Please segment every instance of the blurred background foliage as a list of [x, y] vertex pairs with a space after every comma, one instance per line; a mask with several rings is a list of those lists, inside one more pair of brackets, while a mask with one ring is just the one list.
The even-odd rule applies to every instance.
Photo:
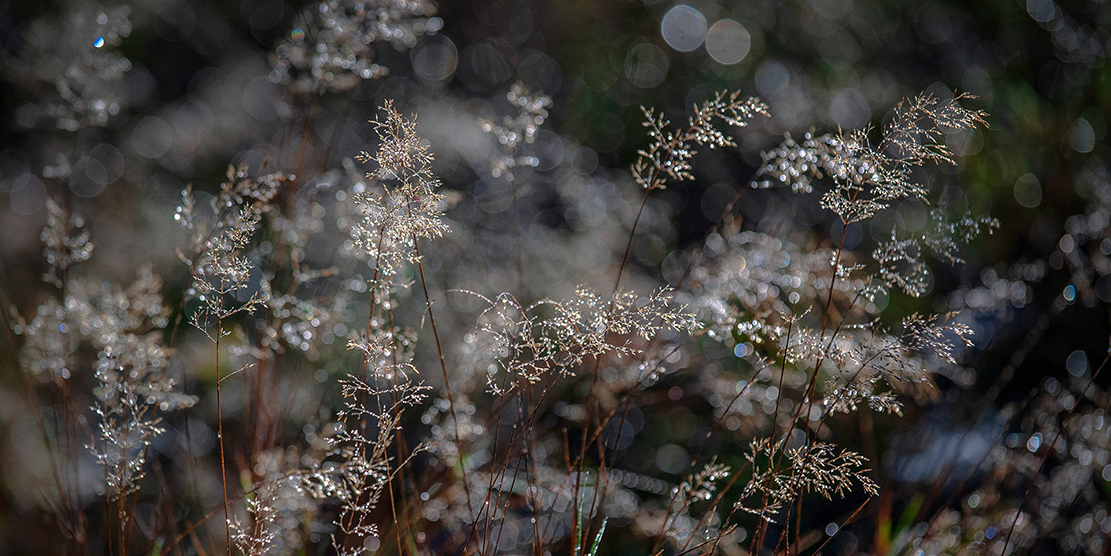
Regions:
[[[882, 125], [900, 100], [926, 90], [943, 98], [962, 90], [978, 97], [967, 105], [987, 112], [989, 127], [949, 136], [959, 165], [928, 170], [923, 177], [954, 211], [993, 215], [1002, 225], [967, 248], [963, 267], [938, 267], [931, 293], [919, 300], [891, 297], [899, 313], [943, 311], [978, 294], [987, 310], [976, 322], [975, 348], [962, 362], [972, 373], [942, 381], [942, 396], [910, 421], [877, 420], [876, 466], [904, 508], [936, 473], [913, 454], [960, 452], [950, 444], [987, 392], [998, 407], [1026, 398], [1048, 378], [1071, 380], [1065, 361], [1078, 350], [1097, 355], [1107, 351], [1111, 289], [1107, 219], [1090, 218], [1111, 195], [1108, 117], [1111, 112], [1111, 6], [1101, 0], [980, 0], [975, 2], [854, 0], [444, 1], [438, 6], [434, 26], [404, 49], [376, 47], [373, 59], [390, 72], [314, 102], [277, 86], [275, 47], [299, 33], [315, 4], [274, 0], [208, 1], [140, 0], [126, 7], [130, 27], [116, 49], [130, 64], [120, 81], [117, 109], [105, 121], [72, 133], [53, 125], [41, 99], [56, 94], [55, 82], [36, 73], [65, 56], [76, 39], [61, 32], [69, 18], [95, 18], [98, 8], [80, 2], [20, 1], [0, 3], [3, 82], [0, 88], [0, 291], [25, 315], [51, 290], [38, 279], [42, 271], [40, 239], [47, 195], [62, 200], [88, 217], [98, 249], [87, 273], [128, 283], [142, 262], [172, 269], [176, 239], [171, 215], [184, 184], [213, 193], [230, 163], [259, 168], [297, 148], [287, 135], [308, 117], [326, 149], [310, 148], [306, 157], [320, 168], [336, 168], [373, 143], [368, 121], [382, 99], [394, 99], [402, 113], [415, 112], [437, 158], [436, 171], [474, 221], [506, 214], [506, 190], [488, 175], [489, 147], [475, 121], [506, 113], [505, 92], [516, 81], [553, 98], [549, 119], [529, 151], [539, 159], [537, 184], [551, 168], [565, 166], [589, 180], [584, 204], [571, 207], [565, 196], [537, 192], [535, 218], [556, 230], [595, 231], [611, 215], [590, 209], [636, 210], [626, 169], [646, 142], [640, 106], [656, 106], [675, 121], [685, 120], [694, 105], [722, 89], [737, 89], [765, 100], [771, 113], [739, 133], [739, 148], [699, 154], [695, 181], [674, 186], [651, 200], [655, 216], [635, 244], [636, 285], [665, 283], [681, 251], [700, 244], [728, 201], [759, 178], [761, 155], [785, 137]], [[5, 441], [0, 526], [11, 550], [50, 545], [48, 526], [28, 528], [20, 513], [35, 505], [28, 491], [16, 485], [19, 448], [28, 442], [14, 353], [0, 348], [0, 436]], [[789, 223], [813, 229], [815, 245], [837, 240], [842, 231], [834, 218], [817, 210], [817, 196], [789, 196], [772, 189], [752, 189], [738, 208], [748, 228], [777, 234]], [[848, 226], [845, 246], [863, 248], [895, 226], [912, 230], [926, 207], [910, 204], [874, 223]], [[612, 256], [608, 253], [578, 261], [549, 291], [530, 291], [531, 297], [558, 296], [579, 282], [608, 281]], [[992, 312], [991, 294], [975, 288], [1007, 274], [1017, 262], [1042, 269], [1024, 277], [1031, 291], [1007, 298], [1008, 308]], [[644, 427], [662, 442], [686, 440], [694, 433], [689, 410], [677, 406], [665, 420], [654, 415]], [[445, 269], [487, 247], [459, 240], [457, 255], [441, 254]], [[170, 304], [178, 303], [187, 275], [165, 273]], [[52, 178], [53, 167], [83, 162], [69, 182]], [[479, 288], [462, 273], [442, 278], [445, 287]], [[623, 232], [619, 218], [605, 237], [619, 249]], [[847, 552], [871, 549], [871, 529]], [[512, 289], [512, 278], [494, 276], [491, 288]], [[202, 386], [213, 379], [209, 371], [197, 371]], [[56, 153], [88, 153], [62, 160]], [[560, 262], [582, 253], [550, 256]], [[505, 252], [483, 255], [504, 262]]]

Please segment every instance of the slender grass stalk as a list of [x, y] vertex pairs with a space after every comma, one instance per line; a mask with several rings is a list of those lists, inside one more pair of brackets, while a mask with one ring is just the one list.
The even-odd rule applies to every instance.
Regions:
[[232, 547], [229, 517], [226, 460], [224, 441], [221, 394], [221, 386], [222, 378], [220, 370], [220, 339], [223, 333], [223, 321], [222, 316], [217, 319], [217, 332], [215, 338], [215, 357], [217, 412], [217, 435], [219, 448], [223, 509], [226, 540], [226, 555], [231, 556]]

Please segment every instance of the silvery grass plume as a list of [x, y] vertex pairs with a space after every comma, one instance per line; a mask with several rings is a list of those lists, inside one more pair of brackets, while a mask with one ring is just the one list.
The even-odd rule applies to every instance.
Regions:
[[[831, 251], [816, 250], [805, 253], [788, 239], [750, 232], [731, 233], [718, 253], [698, 265], [689, 284], [700, 294], [681, 293], [679, 301], [690, 305], [710, 337], [733, 345], [734, 352], [758, 370], [768, 368], [768, 358], [780, 358], [792, 367], [811, 371], [819, 362], [826, 377], [822, 405], [840, 412], [864, 403], [876, 410], [899, 412], [900, 404], [892, 393], [917, 394], [919, 389], [931, 390], [930, 374], [939, 361], [953, 365], [952, 344], [969, 345], [970, 328], [951, 318], [912, 315], [903, 320], [900, 331], [888, 331], [874, 318], [880, 310], [865, 297], [870, 294], [864, 279], [843, 279], [832, 285], [828, 270]], [[824, 330], [815, 314], [830, 294], [844, 319], [852, 314], [857, 321]], [[727, 410], [731, 414], [747, 406], [755, 390]], [[715, 406], [724, 408], [724, 401], [735, 396], [725, 386]]]
[[[473, 358], [463, 362], [485, 371], [488, 392], [494, 396], [493, 413], [479, 411], [470, 400], [481, 396], [477, 392], [457, 395], [455, 415], [448, 413], [447, 400], [441, 399], [426, 414], [425, 422], [435, 423], [430, 452], [452, 466], [462, 464], [469, 489], [452, 488], [446, 494], [446, 506], [437, 507], [434, 515], [448, 527], [471, 532], [467, 538], [485, 552], [550, 543], [569, 537], [572, 524], [598, 516], [634, 516], [635, 498], [622, 484], [598, 480], [594, 471], [576, 472], [561, 468], [562, 439], [535, 424], [539, 410], [531, 400], [544, 399], [553, 389], [585, 371], [584, 361], [601, 358], [616, 359], [641, 370], [642, 381], [651, 373], [635, 363], [644, 346], [665, 331], [689, 331], [690, 315], [670, 302], [670, 292], [662, 291], [640, 298], [630, 293], [620, 293], [609, 299], [581, 286], [574, 298], [560, 302], [545, 300], [523, 308], [511, 294], [499, 295], [479, 316], [476, 328], [464, 341], [471, 346]], [[580, 425], [593, 427], [580, 406]], [[463, 441], [451, 443], [450, 432], [454, 430]], [[526, 500], [527, 508], [517, 508], [520, 499]]]
[[[741, 494], [741, 501], [737, 503], [737, 508], [761, 516], [764, 520], [769, 520], [797, 497], [808, 492], [818, 493], [828, 500], [834, 495], [844, 497], [857, 484], [870, 496], [878, 495], [878, 485], [867, 476], [868, 469], [862, 468], [866, 458], [854, 452], [837, 448], [832, 444], [815, 442], [792, 448], [774, 446], [770, 439], [752, 441], [749, 452], [745, 456], [752, 467], [752, 475]], [[781, 451], [786, 461], [782, 469], [776, 469], [776, 462], [782, 460], [777, 455]], [[759, 503], [745, 501], [751, 497], [760, 499]]]
[[822, 196], [822, 206], [835, 214], [846, 224], [869, 218], [895, 201], [910, 198], [928, 200], [928, 189], [914, 180], [912, 173], [914, 169], [927, 163], [954, 163], [953, 154], [944, 140], [947, 133], [986, 125], [984, 112], [964, 108], [959, 101], [974, 99], [973, 95], [959, 94], [944, 102], [930, 93], [923, 93], [912, 99], [901, 101], [891, 122], [884, 127], [881, 141], [873, 147], [870, 137], [871, 127], [814, 138], [808, 134], [802, 146], [789, 137], [781, 146], [765, 154], [764, 173], [770, 177], [761, 186], [789, 185], [793, 190], [807, 192], [812, 189], [812, 180], [829, 176], [835, 184]]
[[695, 146], [708, 145], [711, 149], [736, 145], [732, 138], [716, 127], [716, 121], [720, 121], [729, 126], [744, 127], [756, 114], [767, 115], [767, 106], [758, 99], [751, 97], [741, 100], [739, 90], [732, 93], [723, 90], [696, 108], [694, 116], [690, 118], [686, 129], [681, 131], [669, 129], [670, 121], [661, 113], [642, 107], [646, 119], [643, 125], [649, 130], [648, 134], [652, 142], [646, 150], [638, 151], [638, 157], [630, 169], [635, 181], [647, 190], [664, 189], [669, 181], [675, 182], [692, 180], [692, 160], [697, 151]]
[[78, 215], [68, 215], [52, 198], [46, 201], [47, 223], [40, 236], [44, 246], [44, 255], [48, 268], [43, 276], [44, 280], [59, 288], [64, 288], [63, 280], [69, 267], [75, 263], [88, 260], [94, 248], [89, 231], [84, 229], [85, 223], [83, 218]]
[[[243, 436], [252, 439], [247, 460], [252, 461], [283, 440], [285, 423], [311, 418], [319, 392], [301, 383], [298, 370], [307, 365], [337, 369], [341, 361], [323, 356], [336, 354], [346, 336], [353, 299], [362, 276], [343, 278], [338, 268], [326, 266], [331, 259], [332, 250], [344, 237], [325, 233], [328, 211], [337, 207], [329, 202], [336, 197], [328, 182], [335, 174], [329, 173], [295, 181], [287, 174], [272, 205], [266, 209], [259, 226], [258, 238], [244, 256], [258, 266], [248, 273], [250, 291], [262, 300], [258, 311], [236, 319], [233, 341], [227, 343], [234, 369], [245, 370], [242, 380], [253, 386], [246, 391], [248, 412]], [[253, 481], [260, 482], [263, 478], [252, 464]], [[316, 368], [317, 380], [324, 379], [328, 370]], [[262, 175], [258, 179], [264, 181], [280, 177]]]
[[[160, 291], [163, 284], [149, 266], [142, 267], [136, 282], [126, 289], [110, 283], [83, 277], [70, 279], [68, 272], [74, 263], [88, 259], [93, 250], [89, 232], [82, 229], [83, 219], [77, 215], [69, 215], [52, 200], [47, 200], [48, 222], [42, 233], [45, 258], [49, 268], [43, 279], [61, 289], [61, 301], [51, 297], [39, 307], [34, 318], [27, 324], [20, 319], [17, 331], [26, 337], [21, 358], [25, 368], [43, 382], [53, 382], [64, 390], [77, 372], [90, 368], [80, 355], [88, 347], [96, 351], [96, 360], [92, 365], [96, 379], [94, 412], [98, 432], [87, 446], [104, 469], [105, 495], [114, 502], [136, 491], [146, 472], [147, 452], [154, 438], [163, 432], [159, 414], [192, 406], [197, 399], [180, 393], [174, 380], [168, 376], [168, 361], [172, 350], [162, 345], [162, 331], [167, 325], [168, 308], [164, 306]], [[120, 514], [121, 522], [128, 516]]]
[[[213, 340], [228, 333], [221, 328], [224, 321], [240, 312], [249, 312], [266, 303], [268, 296], [262, 289], [257, 270], [240, 252], [248, 247], [263, 215], [267, 212], [286, 177], [282, 173], [269, 174], [256, 178], [249, 177], [245, 163], [237, 168], [229, 164], [226, 181], [221, 184], [219, 193], [212, 198], [204, 215], [198, 209], [190, 186], [185, 189], [174, 217], [188, 233], [186, 251], [178, 250], [178, 256], [191, 272], [192, 280], [186, 299], [198, 299], [200, 304], [190, 317], [190, 323]], [[215, 334], [210, 329], [217, 327]]]
[[435, 16], [435, 5], [425, 0], [404, 1], [388, 0], [325, 0], [310, 5], [298, 16], [295, 27], [272, 54], [272, 80], [285, 85], [296, 94], [319, 94], [325, 90], [336, 92], [351, 90], [363, 80], [375, 79], [388, 74], [388, 68], [378, 63], [375, 48], [387, 45], [399, 50], [411, 48], [421, 36], [438, 32], [443, 22]]
[[230, 518], [231, 538], [236, 551], [244, 556], [262, 556], [271, 552], [274, 548], [275, 541], [283, 532], [277, 524], [281, 511], [275, 503], [278, 499], [278, 492], [282, 485], [279, 481], [265, 483], [255, 490], [252, 496], [247, 498], [246, 507], [250, 522], [247, 526], [237, 518]]
[[[822, 195], [821, 206], [838, 216], [843, 225], [866, 220], [901, 200], [914, 199], [930, 203], [930, 192], [914, 179], [913, 170], [928, 163], [955, 164], [952, 152], [944, 141], [947, 133], [986, 125], [984, 112], [961, 107], [961, 101], [975, 99], [969, 94], [960, 94], [943, 101], [927, 92], [912, 99], [901, 101], [891, 122], [885, 126], [879, 144], [873, 146], [869, 137], [871, 128], [814, 137], [809, 132], [801, 145], [789, 136], [783, 144], [763, 155], [765, 165], [761, 172], [768, 178], [753, 184], [760, 187], [788, 186], [797, 194], [813, 191], [814, 181], [827, 178], [833, 182], [831, 188]], [[951, 263], [962, 262], [956, 254], [958, 242], [967, 242], [983, 231], [999, 227], [998, 220], [967, 214], [950, 221], [942, 209], [930, 213], [933, 224], [928, 233], [900, 239], [893, 230], [891, 240], [879, 244], [871, 256], [878, 265], [874, 276], [887, 288], [898, 288], [915, 297], [922, 295], [928, 286], [928, 269], [921, 256], [927, 249]]]
[[728, 536], [737, 525], [722, 522], [716, 514], [716, 504], [714, 500], [719, 492], [719, 483], [731, 476], [730, 467], [717, 462], [715, 456], [699, 471], [687, 477], [676, 487], [671, 488], [668, 494], [668, 504], [663, 508], [639, 508], [643, 516], [639, 516], [636, 525], [646, 535], [662, 535], [676, 550], [683, 551], [708, 540]]
[[136, 491], [145, 472], [146, 455], [154, 437], [162, 432], [159, 414], [190, 407], [196, 403], [196, 398], [180, 393], [174, 380], [166, 376], [171, 350], [161, 345], [162, 330], [167, 324], [168, 309], [163, 306], [160, 290], [162, 284], [149, 267], [143, 267], [136, 283], [126, 290], [99, 288], [95, 285], [71, 288], [75, 295], [91, 297], [92, 306], [99, 308], [94, 318], [96, 334], [92, 339], [93, 346], [99, 347], [96, 376], [98, 383], [94, 411], [100, 419], [99, 428], [102, 440], [90, 446], [105, 469], [109, 498], [113, 500]]
[[256, 180], [248, 176], [246, 163], [237, 168], [229, 164], [226, 180], [209, 204], [210, 213], [203, 215], [198, 211], [191, 187], [185, 189], [174, 217], [188, 232], [188, 254], [178, 249], [178, 256], [190, 271], [192, 281], [183, 301], [200, 301], [190, 314], [190, 324], [201, 331], [214, 345], [216, 378], [217, 434], [226, 542], [229, 549], [235, 542], [232, 538], [232, 527], [235, 523], [230, 517], [221, 383], [233, 373], [220, 372], [220, 348], [222, 338], [230, 334], [226, 327], [228, 320], [241, 313], [248, 313], [265, 304], [268, 294], [261, 284], [258, 270], [242, 253], [250, 244], [263, 214], [267, 212], [286, 176], [271, 173]]
[[433, 239], [443, 236], [449, 229], [440, 221], [444, 204], [444, 196], [437, 192], [439, 181], [431, 172], [432, 155], [427, 144], [416, 133], [416, 120], [405, 118], [393, 108], [392, 100], [384, 103], [385, 118], [371, 121], [383, 144], [375, 154], [362, 153], [357, 157], [360, 162], [376, 162], [377, 168], [366, 176], [376, 181], [372, 189], [355, 194], [354, 200], [364, 219], [350, 229], [357, 248], [374, 261], [374, 293], [382, 300], [388, 299], [393, 278], [405, 263], [416, 263], [419, 259], [417, 244], [418, 239]]
[[484, 132], [493, 136], [496, 141], [494, 147], [498, 154], [490, 155], [488, 172], [493, 178], [506, 181], [510, 189], [512, 218], [509, 223], [512, 227], [517, 269], [517, 294], [527, 299], [528, 281], [525, 276], [524, 254], [522, 248], [522, 232], [520, 199], [528, 184], [522, 175], [530, 175], [520, 170], [536, 168], [541, 163], [539, 158], [522, 152], [525, 145], [534, 143], [540, 127], [548, 116], [548, 110], [552, 105], [552, 100], [541, 92], [533, 94], [519, 81], [511, 86], [505, 97], [516, 111], [516, 116], [504, 115], [500, 125], [491, 120], [480, 118], [478, 122]]
[[471, 337], [488, 351], [487, 385], [493, 395], [506, 395], [522, 384], [537, 384], [548, 372], [562, 376], [575, 375], [585, 359], [602, 357], [610, 353], [634, 357], [643, 351], [632, 340], [651, 341], [663, 330], [689, 332], [693, 326], [692, 315], [671, 304], [671, 291], [662, 290], [641, 298], [630, 292], [621, 292], [608, 299], [585, 287], [579, 287], [574, 298], [560, 302], [545, 300], [527, 307], [521, 306], [512, 295], [504, 293], [491, 302], [479, 317], [477, 329]]
[[384, 117], [371, 121], [382, 143], [373, 154], [363, 152], [358, 160], [378, 165], [367, 177], [375, 179], [380, 191], [358, 193], [353, 199], [365, 217], [350, 229], [357, 245], [373, 259], [375, 275], [370, 290], [372, 300], [366, 332], [353, 335], [347, 347], [363, 352], [364, 377], [352, 373], [342, 382], [345, 407], [337, 417], [337, 432], [331, 454], [341, 462], [332, 473], [316, 474], [310, 480], [312, 491], [339, 501], [342, 509], [335, 523], [338, 534], [332, 538], [336, 549], [343, 554], [361, 553], [366, 540], [377, 535], [377, 525], [370, 521], [384, 490], [389, 491], [395, 472], [424, 447], [418, 446], [399, 462], [388, 453], [399, 433], [403, 410], [423, 402], [430, 387], [416, 380], [417, 370], [411, 363], [416, 334], [393, 325], [394, 289], [392, 281], [404, 264], [420, 263], [418, 239], [441, 237], [448, 229], [440, 220], [443, 197], [435, 191], [439, 184], [431, 171], [432, 156], [427, 143], [416, 134], [416, 119], [404, 118], [388, 101], [383, 105]]
[[[399, 381], [397, 385], [379, 389], [354, 376], [349, 376], [342, 384], [345, 407], [337, 416], [340, 426], [334, 439], [335, 447], [330, 453], [342, 462], [329, 473], [312, 475], [309, 480], [310, 488], [321, 495], [337, 500], [340, 505], [339, 515], [334, 523], [338, 534], [332, 538], [336, 548], [342, 553], [360, 553], [367, 538], [378, 536], [378, 526], [371, 521], [384, 491], [388, 490], [397, 472], [407, 461], [396, 461], [390, 454], [405, 409], [419, 405], [426, 397], [426, 392], [431, 387], [409, 380]], [[394, 374], [389, 369], [376, 370], [375, 379]], [[394, 529], [399, 528], [402, 524], [394, 523]], [[377, 408], [367, 405], [371, 403], [377, 404]], [[418, 446], [415, 453], [424, 449]]]
[[304, 447], [293, 446], [268, 450], [261, 453], [256, 457], [255, 474], [260, 479], [246, 495], [246, 523], [238, 517], [232, 519], [232, 539], [238, 551], [247, 556], [270, 554], [294, 555], [319, 540], [321, 530], [328, 525], [321, 521], [326, 496], [318, 496], [310, 487], [313, 474], [322, 472], [328, 449], [333, 445], [332, 432], [306, 434]]
[[532, 156], [522, 156], [519, 152], [521, 145], [533, 143], [540, 128], [548, 116], [548, 110], [552, 105], [552, 99], [541, 92], [533, 93], [521, 83], [514, 83], [506, 95], [506, 99], [518, 111], [515, 116], [505, 115], [500, 123], [485, 119], [479, 119], [478, 123], [484, 132], [492, 135], [496, 138], [499, 154], [491, 157], [489, 171], [491, 176], [515, 182], [515, 170], [518, 166], [535, 167], [539, 162], [537, 158]]

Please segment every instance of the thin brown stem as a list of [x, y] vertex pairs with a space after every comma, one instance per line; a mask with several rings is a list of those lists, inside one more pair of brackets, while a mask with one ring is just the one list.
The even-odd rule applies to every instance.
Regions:
[[854, 520], [859, 513], [871, 500], [871, 498], [867, 499], [843, 521], [836, 532], [825, 540], [814, 552], [814, 554], [821, 554], [823, 548], [844, 529], [845, 525], [846, 526]]
[[620, 284], [627, 262], [628, 258], [635, 235], [635, 233], [647, 202], [651, 189], [646, 189], [638, 209], [637, 213], [630, 231], [626, 246], [620, 263], [618, 269], [613, 293], [616, 294], [620, 286]]
[[228, 505], [226, 459], [223, 429], [221, 395], [220, 350], [220, 339], [222, 335], [222, 316], [218, 320], [215, 343], [216, 390], [218, 422], [218, 434], [220, 457], [222, 493], [227, 556], [231, 556], [232, 545], [231, 541]]
[[[435, 318], [431, 299], [429, 294], [418, 242], [414, 235], [413, 240], [413, 249], [416, 256], [418, 271], [425, 300], [431, 328], [435, 342], [449, 405], [449, 411], [452, 417], [456, 447], [460, 458], [458, 464], [462, 467], [462, 443], [459, 431], [459, 423], [449, 376], [447, 371], [445, 357]], [[467, 505], [471, 515], [472, 523], [476, 522], [477, 518], [473, 508], [470, 504], [471, 492], [465, 469], [461, 469], [464, 489], [467, 499]]]

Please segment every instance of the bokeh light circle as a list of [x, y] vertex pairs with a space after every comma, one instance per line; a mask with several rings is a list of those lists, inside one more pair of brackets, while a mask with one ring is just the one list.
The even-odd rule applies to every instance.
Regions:
[[552, 58], [540, 52], [535, 52], [523, 60], [518, 67], [517, 73], [519, 80], [535, 93], [539, 91], [549, 95], [557, 93], [562, 85], [562, 71], [558, 63]]
[[81, 197], [90, 198], [99, 195], [104, 189], [107, 182], [107, 169], [100, 161], [92, 157], [82, 157], [73, 167], [68, 182], [69, 189]]
[[411, 61], [414, 69], [420, 78], [426, 82], [432, 84], [441, 83], [453, 76], [458, 64], [458, 50], [452, 41], [446, 37], [438, 36], [424, 41], [411, 51]]
[[1041, 204], [1042, 196], [1042, 189], [1038, 179], [1034, 175], [1027, 173], [1016, 180], [1013, 193], [1016, 200], [1021, 206], [1028, 208], [1035, 208]]
[[663, 50], [649, 43], [639, 43], [629, 51], [625, 61], [625, 75], [634, 85], [644, 88], [653, 88], [660, 84], [666, 76], [669, 67], [667, 56]]
[[755, 77], [755, 84], [758, 92], [766, 97], [776, 97], [787, 91], [790, 84], [790, 73], [781, 63], [771, 60], [763, 63], [756, 72]]
[[[125, 167], [125, 160], [121, 152], [112, 145], [108, 143], [100, 143], [90, 150], [89, 154], [89, 158], [97, 160], [101, 164], [104, 169], [104, 175], [95, 177], [98, 183], [105, 185], [114, 182], [123, 175]], [[89, 177], [93, 177], [91, 173]]]
[[728, 19], [724, 19], [715, 23], [708, 31], [706, 37], [706, 49], [714, 60], [724, 65], [731, 65], [741, 62], [749, 53], [751, 45], [751, 37], [748, 31], [738, 22]]
[[687, 5], [677, 5], [667, 12], [661, 23], [661, 32], [662, 36], [669, 46], [680, 52], [691, 52], [701, 46], [706, 39], [707, 29], [707, 23], [705, 17], [696, 9]]
[[1094, 149], [1096, 140], [1094, 131], [1090, 123], [1084, 118], [1079, 118], [1071, 126], [1067, 134], [1067, 140], [1071, 147], [1078, 152], [1082, 153], [1086, 153], [1090, 152]]
[[161, 118], [154, 116], [147, 116], [136, 126], [132, 133], [132, 146], [139, 155], [148, 158], [156, 158], [166, 153], [173, 144], [173, 133], [171, 127]]
[[47, 196], [45, 185], [33, 174], [23, 174], [14, 180], [12, 191], [9, 201], [13, 212], [22, 215], [31, 215], [42, 209], [45, 204]]
[[242, 103], [247, 112], [255, 119], [261, 121], [272, 121], [278, 118], [277, 105], [277, 100], [281, 90], [266, 76], [259, 76], [249, 82], [243, 91]]

